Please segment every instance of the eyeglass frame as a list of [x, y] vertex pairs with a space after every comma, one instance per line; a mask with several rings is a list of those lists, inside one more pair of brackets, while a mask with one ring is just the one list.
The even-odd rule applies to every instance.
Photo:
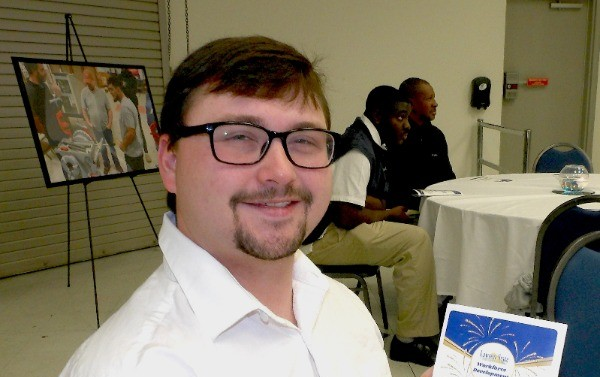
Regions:
[[[279, 138], [287, 158], [296, 167], [307, 169], [322, 169], [328, 167], [339, 157], [338, 150], [341, 146], [342, 139], [340, 134], [326, 129], [306, 127], [304, 128], [298, 128], [282, 132], [275, 131], [267, 129], [255, 123], [243, 121], [222, 121], [218, 122], [212, 122], [198, 125], [186, 126], [182, 125], [178, 127], [175, 132], [180, 139], [202, 134], [208, 134], [212, 153], [214, 158], [218, 161], [225, 164], [242, 166], [247, 165], [253, 165], [259, 163], [267, 153], [272, 143], [273, 139]], [[256, 161], [249, 163], [235, 163], [224, 161], [218, 157], [215, 150], [213, 136], [216, 129], [220, 126], [225, 125], [240, 125], [253, 127], [265, 131], [268, 137], [266, 147], [262, 153]], [[331, 135], [333, 139], [333, 151], [330, 159], [327, 165], [316, 167], [310, 167], [299, 165], [294, 161], [289, 152], [286, 139], [289, 135], [298, 131], [319, 131]]]

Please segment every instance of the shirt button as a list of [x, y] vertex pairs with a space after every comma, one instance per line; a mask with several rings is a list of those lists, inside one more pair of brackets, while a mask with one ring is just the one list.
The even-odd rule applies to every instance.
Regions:
[[267, 324], [269, 323], [269, 318], [267, 314], [263, 312], [259, 312], [259, 316], [262, 323]]

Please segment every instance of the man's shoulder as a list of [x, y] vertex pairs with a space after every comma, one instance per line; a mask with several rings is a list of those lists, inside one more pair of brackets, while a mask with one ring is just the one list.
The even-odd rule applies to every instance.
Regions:
[[25, 87], [28, 92], [31, 91], [39, 91], [43, 90], [43, 86], [39, 84], [34, 83], [28, 80], [26, 80], [25, 83]]
[[344, 146], [347, 151], [356, 150], [363, 154], [371, 162], [375, 157], [374, 141], [366, 125], [358, 117], [355, 122], [346, 129], [343, 135]]
[[164, 335], [173, 315], [173, 298], [172, 285], [168, 284], [162, 265], [147, 281], [140, 286], [123, 306], [102, 324], [99, 329], [83, 343], [69, 361], [61, 377], [86, 375], [87, 376], [124, 375], [136, 369], [138, 362], [151, 345], [157, 344], [157, 339]]
[[132, 100], [128, 97], [124, 96], [122, 100], [121, 99], [122, 106], [128, 110], [135, 111], [136, 109], [135, 105]]
[[440, 136], [444, 137], [444, 134], [442, 130], [438, 127], [430, 123], [429, 123], [426, 129], [426, 132], [433, 135]]

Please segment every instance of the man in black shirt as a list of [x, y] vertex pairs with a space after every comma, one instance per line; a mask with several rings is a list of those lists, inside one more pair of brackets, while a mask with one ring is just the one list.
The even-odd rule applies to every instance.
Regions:
[[[36, 129], [39, 134], [44, 134], [47, 139], [42, 144], [42, 148], [45, 152], [48, 148], [57, 146], [63, 138], [69, 136], [70, 130], [70, 125], [65, 121], [57, 116], [62, 107], [60, 97], [53, 93], [46, 84], [48, 73], [44, 65], [37, 63], [23, 63], [29, 75], [25, 83], [26, 90]], [[55, 92], [60, 91], [56, 87]], [[64, 124], [59, 123], [62, 120]]]
[[412, 108], [409, 118], [411, 128], [405, 141], [390, 147], [390, 170], [389, 177], [391, 189], [390, 205], [404, 205], [411, 209], [419, 209], [420, 198], [412, 197], [412, 189], [423, 189], [435, 183], [456, 178], [449, 160], [447, 143], [443, 132], [430, 123], [435, 119], [438, 104], [435, 99], [435, 93], [431, 85], [425, 80], [413, 77], [406, 80], [401, 84], [399, 89], [410, 101]]

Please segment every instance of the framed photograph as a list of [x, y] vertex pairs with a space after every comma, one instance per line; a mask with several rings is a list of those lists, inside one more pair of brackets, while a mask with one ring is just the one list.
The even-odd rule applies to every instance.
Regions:
[[158, 121], [146, 73], [144, 66], [101, 63], [80, 62], [18, 57], [11, 57], [44, 178], [47, 187], [74, 184], [157, 171]]

